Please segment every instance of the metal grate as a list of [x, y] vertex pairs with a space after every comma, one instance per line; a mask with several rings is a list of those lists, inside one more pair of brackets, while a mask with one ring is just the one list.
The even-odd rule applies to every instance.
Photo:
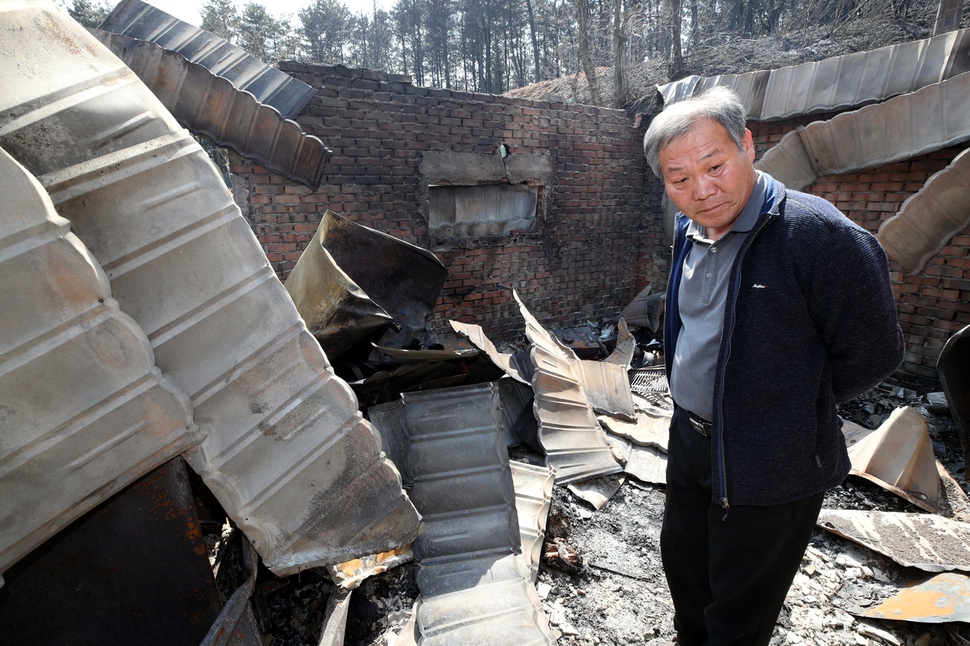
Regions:
[[664, 410], [673, 411], [673, 403], [669, 393], [669, 388], [664, 367], [657, 366], [633, 370], [629, 372], [631, 391], [636, 394], [646, 399], [652, 404]]

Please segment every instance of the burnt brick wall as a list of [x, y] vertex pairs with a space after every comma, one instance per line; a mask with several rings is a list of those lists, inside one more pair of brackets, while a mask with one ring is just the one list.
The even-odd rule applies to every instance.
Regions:
[[[929, 260], [923, 270], [915, 275], [904, 274], [897, 263], [890, 262], [900, 321], [906, 343], [906, 355], [897, 376], [929, 387], [939, 387], [936, 363], [943, 345], [952, 334], [970, 324], [970, 231], [964, 231], [953, 238], [941, 252]], [[883, 222], [897, 213], [905, 200], [922, 188], [929, 177], [946, 167], [963, 148], [952, 147], [881, 167], [852, 173], [822, 177], [804, 190], [830, 200], [853, 220], [874, 234]], [[825, 117], [816, 117], [782, 122], [750, 125], [759, 155], [796, 127]]]
[[[283, 63], [281, 69], [319, 89], [297, 120], [307, 132], [321, 138], [333, 151], [319, 190], [313, 191], [251, 163], [236, 159], [233, 165], [234, 193], [279, 277], [284, 280], [315, 231], [326, 209], [434, 251], [450, 272], [436, 309], [437, 328], [448, 318], [481, 324], [494, 339], [520, 338], [524, 328], [508, 287], [515, 287], [531, 311], [546, 324], [574, 325], [590, 320], [612, 319], [647, 283], [665, 284], [668, 261], [656, 187], [641, 153], [642, 126], [623, 111], [411, 86], [408, 77], [336, 67]], [[555, 169], [554, 179], [543, 191], [537, 233], [441, 240], [430, 235], [427, 223], [427, 184], [420, 167], [424, 154], [450, 152], [492, 155], [503, 141], [518, 155], [549, 155]]]

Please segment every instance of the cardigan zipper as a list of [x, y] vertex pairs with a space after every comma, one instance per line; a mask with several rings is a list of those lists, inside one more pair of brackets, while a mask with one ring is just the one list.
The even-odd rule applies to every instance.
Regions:
[[719, 453], [719, 496], [722, 508], [726, 511], [722, 521], [726, 519], [730, 509], [730, 505], [727, 493], [727, 475], [724, 440], [724, 430], [721, 412], [723, 408], [724, 387], [726, 367], [731, 355], [733, 334], [736, 317], [736, 306], [738, 294], [740, 288], [741, 266], [745, 256], [757, 237], [774, 218], [769, 213], [760, 226], [750, 235], [741, 249], [736, 264], [736, 276], [734, 293], [731, 294], [730, 315], [728, 322], [727, 344], [720, 382], [714, 421], [715, 428], [721, 430], [717, 434]]

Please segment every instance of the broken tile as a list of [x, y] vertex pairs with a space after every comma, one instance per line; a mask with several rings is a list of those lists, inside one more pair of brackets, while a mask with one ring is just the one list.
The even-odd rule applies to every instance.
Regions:
[[[0, 67], [0, 86], [18, 90], [0, 94], [0, 144], [40, 179], [60, 215], [70, 220], [107, 275], [120, 308], [141, 326], [153, 346], [156, 364], [192, 400], [196, 422], [206, 436], [201, 445], [186, 453], [187, 460], [278, 576], [408, 544], [418, 530], [418, 516], [401, 488], [398, 472], [381, 456], [373, 428], [360, 417], [356, 398], [346, 383], [336, 378], [319, 344], [309, 333], [208, 156], [127, 67], [76, 22], [51, 3], [7, 4], [0, 12], [0, 40], [9, 51], [31, 51], [31, 73], [17, 65]], [[52, 132], [62, 133], [54, 146], [45, 137]]]
[[596, 419], [579, 376], [578, 359], [571, 350], [563, 346], [538, 323], [516, 294], [512, 292], [526, 321], [526, 334], [533, 345], [530, 351], [530, 357], [535, 370], [532, 383], [536, 398], [535, 410], [539, 421], [539, 440], [543, 447], [549, 464], [556, 468], [557, 482], [564, 484], [623, 471], [614, 458], [606, 441], [606, 436]]
[[0, 149], [0, 192], [4, 197], [0, 215], [0, 387], [3, 428], [0, 447], [0, 573], [83, 514], [201, 440], [188, 397], [158, 370], [146, 333], [117, 306], [101, 267], [54, 209], [44, 189], [21, 165]]
[[880, 427], [849, 447], [849, 455], [852, 466], [851, 474], [867, 479], [928, 511], [935, 512], [939, 509], [940, 480], [936, 465], [936, 461], [925, 418], [913, 407], [902, 407], [896, 409]]
[[910, 514], [898, 512], [872, 512], [823, 509], [816, 524], [822, 528], [887, 556], [903, 566], [916, 568], [930, 572], [937, 572], [953, 570], [970, 571], [970, 524], [930, 514]]

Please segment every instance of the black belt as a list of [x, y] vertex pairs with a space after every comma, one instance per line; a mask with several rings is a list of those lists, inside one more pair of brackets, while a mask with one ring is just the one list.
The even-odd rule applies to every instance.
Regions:
[[690, 424], [697, 432], [706, 437], [710, 437], [713, 430], [713, 423], [704, 419], [685, 409], [682, 409], [688, 418]]

